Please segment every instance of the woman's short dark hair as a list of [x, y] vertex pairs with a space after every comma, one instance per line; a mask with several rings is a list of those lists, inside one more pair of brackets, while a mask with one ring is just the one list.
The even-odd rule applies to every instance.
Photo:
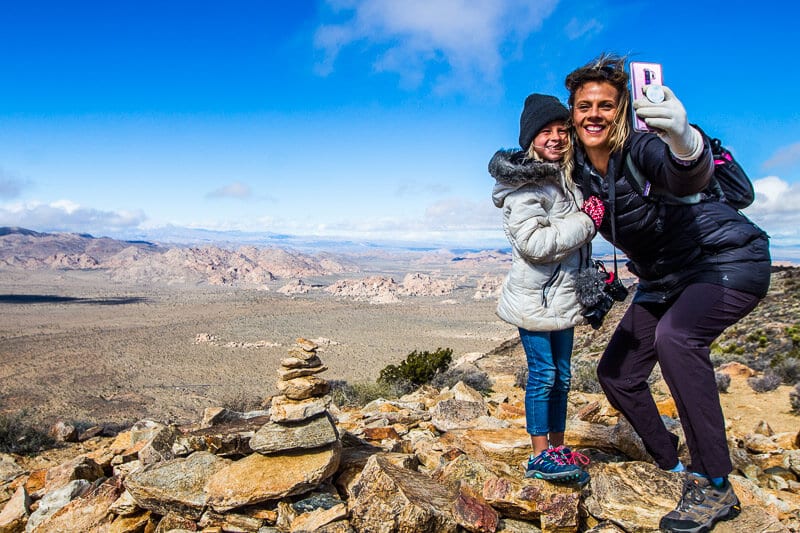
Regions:
[[585, 65], [569, 73], [565, 80], [565, 85], [569, 92], [568, 105], [572, 111], [576, 91], [586, 83], [595, 82], [607, 82], [617, 90], [618, 96], [618, 107], [616, 116], [610, 130], [609, 141], [612, 153], [620, 149], [631, 132], [628, 117], [630, 97], [628, 86], [629, 77], [625, 69], [626, 57], [613, 54], [604, 53]]

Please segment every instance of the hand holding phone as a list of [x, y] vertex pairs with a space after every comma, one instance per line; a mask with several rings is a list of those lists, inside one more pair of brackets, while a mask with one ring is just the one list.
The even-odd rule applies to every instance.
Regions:
[[[662, 68], [661, 64], [656, 63], [630, 62], [631, 95], [632, 101], [643, 98], [646, 98], [654, 103], [659, 103], [663, 101], [665, 97], [663, 86]], [[647, 126], [645, 122], [637, 116], [635, 112], [632, 113], [634, 131], [650, 132], [654, 130]]]

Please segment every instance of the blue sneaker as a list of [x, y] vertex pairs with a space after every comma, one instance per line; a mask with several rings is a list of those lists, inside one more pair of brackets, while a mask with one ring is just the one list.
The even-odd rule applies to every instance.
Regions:
[[590, 480], [590, 474], [586, 471], [580, 468], [580, 473], [578, 478], [571, 482], [580, 487], [584, 487]]
[[572, 482], [578, 480], [581, 476], [582, 470], [576, 465], [567, 463], [560, 451], [554, 448], [548, 448], [535, 457], [530, 457], [526, 468], [525, 477], [554, 481]]

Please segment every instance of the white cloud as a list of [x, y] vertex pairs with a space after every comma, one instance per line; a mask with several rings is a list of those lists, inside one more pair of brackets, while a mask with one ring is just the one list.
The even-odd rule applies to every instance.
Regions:
[[776, 151], [772, 157], [763, 163], [762, 168], [767, 169], [795, 165], [800, 163], [800, 141], [786, 146], [781, 147]]
[[451, 188], [448, 184], [439, 182], [435, 183], [423, 183], [412, 180], [406, 180], [397, 187], [395, 194], [398, 197], [408, 196], [417, 197], [420, 195], [440, 195], [450, 192]]
[[434, 64], [444, 65], [447, 72], [436, 80], [436, 90], [441, 91], [455, 91], [464, 89], [479, 83], [492, 85], [497, 83], [503, 62], [501, 48], [505, 43], [522, 40], [541, 27], [543, 22], [554, 10], [559, 0], [544, 0], [533, 2], [526, 0], [408, 0], [401, 2], [393, 0], [328, 0], [328, 4], [334, 13], [347, 17], [342, 23], [323, 24], [315, 34], [315, 45], [324, 53], [324, 58], [317, 68], [318, 73], [324, 75], [330, 74], [341, 51], [346, 47], [358, 42], [381, 50], [373, 64], [374, 70], [396, 72], [406, 87], [416, 87], [425, 77], [427, 68]]
[[490, 201], [472, 201], [461, 198], [450, 198], [429, 205], [419, 212], [380, 217], [346, 218], [324, 220], [307, 218], [286, 219], [278, 217], [262, 217], [256, 221], [259, 231], [267, 231], [304, 236], [337, 237], [355, 240], [386, 240], [416, 242], [423, 244], [446, 243], [470, 246], [503, 247], [507, 243], [502, 227], [501, 211], [493, 206]]
[[756, 193], [756, 199], [752, 206], [748, 207], [748, 212], [754, 215], [782, 213], [800, 213], [798, 206], [800, 206], [800, 184], [795, 183], [791, 184], [776, 176], [767, 176], [753, 182]]
[[576, 18], [572, 18], [565, 28], [566, 37], [571, 40], [584, 39], [600, 33], [604, 27], [602, 23], [596, 19]]
[[500, 231], [502, 221], [501, 212], [488, 200], [477, 202], [460, 198], [450, 198], [430, 205], [425, 211], [424, 223], [430, 227], [438, 230], [455, 229], [493, 230]]
[[236, 181], [208, 193], [206, 196], [210, 198], [228, 198], [245, 199], [251, 197], [252, 193], [251, 188], [246, 184]]
[[772, 242], [779, 245], [800, 245], [800, 192], [800, 183], [791, 184], [775, 176], [767, 176], [753, 182], [756, 193], [756, 198], [753, 204], [743, 212], [768, 233], [771, 237]]
[[29, 183], [12, 175], [0, 167], [0, 199], [12, 199], [18, 197], [21, 193], [23, 189], [27, 187]]
[[141, 210], [131, 211], [105, 211], [92, 208], [82, 207], [68, 200], [61, 200], [48, 204], [37, 202], [18, 204], [0, 205], [0, 226], [17, 226], [40, 231], [59, 231], [101, 234], [137, 227], [147, 218]]

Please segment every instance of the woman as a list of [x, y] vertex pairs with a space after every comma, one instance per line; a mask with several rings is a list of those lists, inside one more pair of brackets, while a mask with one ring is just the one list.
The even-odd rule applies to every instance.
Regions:
[[721, 332], [749, 313], [768, 290], [770, 273], [768, 235], [728, 204], [707, 195], [700, 203], [679, 205], [642, 196], [633, 186], [625, 161], [627, 156], [652, 185], [681, 197], [703, 191], [713, 174], [711, 150], [697, 130], [689, 125], [683, 106], [668, 87], [662, 88], [666, 98], [658, 104], [641, 97], [633, 103], [636, 114], [658, 133], [631, 133], [628, 82], [624, 58], [604, 55], [567, 75], [566, 82], [575, 134], [575, 180], [586, 194], [598, 195], [606, 208], [599, 232], [629, 257], [629, 269], [639, 277], [638, 291], [610, 340], [598, 366], [598, 379], [611, 404], [628, 419], [661, 469], [684, 471], [677, 453], [678, 437], [665, 430], [646, 381], [657, 361], [677, 406], [691, 458], [683, 496], [677, 508], [663, 517], [660, 526], [665, 531], [706, 531], [718, 521], [737, 516], [740, 504], [726, 476], [732, 471], [723, 420], [709, 347]]
[[505, 232], [512, 246], [512, 267], [504, 283], [497, 309], [500, 318], [518, 327], [528, 366], [528, 378], [525, 397], [526, 429], [531, 436], [532, 454], [528, 462], [525, 476], [553, 481], [586, 483], [588, 476], [575, 462], [576, 455], [563, 446], [568, 394], [570, 387], [570, 363], [575, 325], [583, 323], [582, 307], [577, 301], [574, 288], [577, 273], [589, 260], [591, 253], [590, 242], [596, 231], [593, 220], [581, 211], [582, 197], [561, 164], [568, 147], [568, 109], [553, 96], [532, 94], [526, 98], [520, 121], [519, 142], [522, 150], [499, 150], [489, 163], [489, 173], [497, 180], [493, 193], [493, 203], [503, 210]]

